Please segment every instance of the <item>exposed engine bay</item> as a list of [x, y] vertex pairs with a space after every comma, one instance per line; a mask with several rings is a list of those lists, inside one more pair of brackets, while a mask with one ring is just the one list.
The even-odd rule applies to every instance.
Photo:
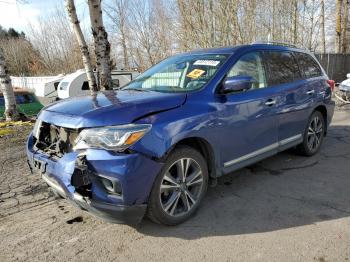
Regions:
[[[69, 129], [61, 127], [56, 126], [48, 123], [39, 121], [36, 125], [37, 125], [34, 130], [34, 149], [41, 151], [52, 158], [62, 158], [64, 154], [72, 152], [74, 146], [74, 142], [78, 135], [79, 130], [75, 129]], [[76, 160], [74, 171], [71, 178], [71, 184], [75, 187], [76, 191], [85, 197], [91, 197], [91, 182], [93, 175], [91, 171], [89, 171], [88, 166], [85, 155], [79, 155]]]
[[77, 137], [80, 131], [76, 129], [69, 129], [61, 127], [56, 126], [45, 122], [40, 122], [37, 130], [34, 135], [35, 140], [34, 147], [35, 148], [42, 151], [46, 154], [60, 158], [66, 153], [73, 152], [74, 142]]

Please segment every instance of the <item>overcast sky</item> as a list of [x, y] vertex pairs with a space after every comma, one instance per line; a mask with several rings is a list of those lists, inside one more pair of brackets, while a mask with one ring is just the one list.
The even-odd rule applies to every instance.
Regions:
[[[18, 31], [22, 31], [26, 32], [26, 28], [29, 22], [34, 25], [38, 22], [38, 17], [43, 17], [51, 11], [58, 7], [60, 8], [64, 8], [64, 0], [0, 0], [0, 25], [5, 28], [12, 27]], [[85, 0], [76, 0], [76, 5], [78, 12], [78, 14], [82, 22], [89, 21], [85, 19], [88, 13], [88, 8]]]

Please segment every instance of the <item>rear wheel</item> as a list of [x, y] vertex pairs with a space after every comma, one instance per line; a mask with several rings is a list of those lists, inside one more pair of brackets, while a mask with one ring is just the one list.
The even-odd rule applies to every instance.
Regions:
[[160, 173], [156, 179], [152, 189], [148, 205], [148, 217], [155, 222], [167, 225], [176, 225], [185, 221], [194, 214], [203, 198], [207, 189], [208, 179], [208, 172], [206, 162], [202, 155], [191, 147], [184, 146], [176, 148], [170, 155]]
[[325, 121], [323, 116], [321, 112], [315, 110], [309, 119], [309, 121], [305, 131], [304, 132], [304, 136], [303, 143], [298, 146], [300, 153], [307, 156], [311, 156], [317, 153], [319, 150], [323, 141], [324, 134], [325, 130]]

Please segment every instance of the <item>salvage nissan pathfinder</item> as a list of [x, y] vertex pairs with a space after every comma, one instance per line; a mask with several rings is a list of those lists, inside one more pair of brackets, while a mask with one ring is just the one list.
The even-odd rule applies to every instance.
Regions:
[[112, 222], [137, 223], [146, 215], [155, 222], [168, 225], [176, 225], [186, 220], [194, 214], [203, 199], [209, 183], [214, 184], [218, 177], [266, 158], [294, 146], [304, 155], [311, 156], [319, 151], [334, 111], [334, 103], [331, 98], [334, 82], [330, 80], [314, 56], [307, 51], [294, 46], [272, 43], [258, 43], [249, 45], [224, 48], [199, 50], [177, 55], [161, 61], [118, 91], [104, 91], [93, 95], [63, 100], [50, 105], [42, 110], [28, 139], [27, 148], [28, 163], [33, 172], [41, 175], [42, 179], [59, 195], [69, 200], [80, 208]]

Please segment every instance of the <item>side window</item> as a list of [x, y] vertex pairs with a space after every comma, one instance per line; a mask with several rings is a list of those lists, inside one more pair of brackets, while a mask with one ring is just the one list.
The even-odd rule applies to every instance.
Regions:
[[0, 106], [4, 106], [5, 104], [4, 98], [1, 94], [0, 96]]
[[120, 84], [119, 79], [112, 79], [112, 82], [113, 88], [119, 88], [120, 86]]
[[82, 86], [82, 90], [89, 90], [89, 86], [88, 81], [84, 81]]
[[54, 85], [55, 90], [57, 91], [59, 83], [60, 82], [55, 82]]
[[230, 70], [227, 75], [228, 77], [237, 76], [248, 76], [253, 78], [254, 82], [252, 88], [253, 89], [263, 88], [267, 86], [266, 81], [265, 71], [264, 68], [260, 54], [256, 52], [252, 52], [242, 56], [235, 64]]
[[25, 100], [24, 95], [17, 94], [16, 96], [15, 94], [16, 99], [16, 103], [19, 104], [24, 104], [25, 102]]
[[268, 81], [269, 85], [276, 85], [293, 82], [302, 78], [298, 65], [292, 53], [288, 52], [268, 51], [264, 52], [266, 63], [269, 69], [269, 74]]
[[61, 82], [60, 86], [60, 90], [67, 90], [67, 88], [69, 84], [69, 82]]
[[25, 94], [23, 95], [24, 99], [24, 103], [33, 103], [33, 99], [34, 100], [32, 96], [28, 94]]
[[302, 53], [296, 53], [297, 60], [299, 64], [301, 70], [306, 78], [310, 78], [322, 76], [322, 71], [318, 64], [317, 63], [310, 55]]

